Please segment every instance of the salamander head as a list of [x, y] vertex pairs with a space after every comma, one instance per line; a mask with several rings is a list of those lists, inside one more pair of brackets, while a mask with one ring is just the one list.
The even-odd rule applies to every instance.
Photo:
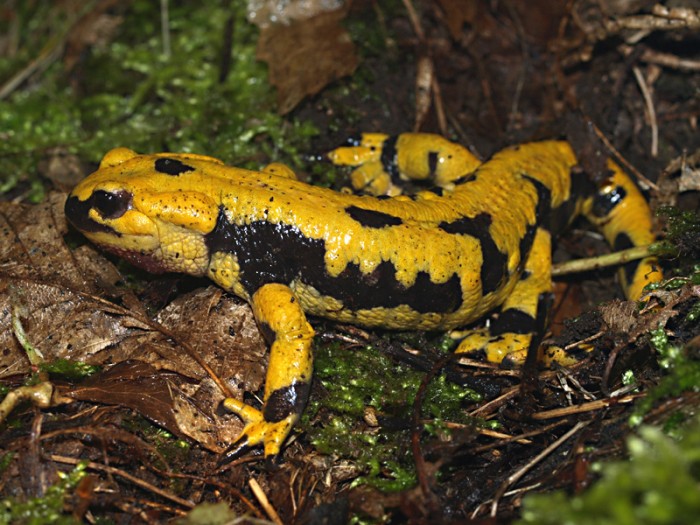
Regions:
[[107, 153], [96, 171], [83, 180], [70, 194], [65, 205], [66, 216], [73, 225], [95, 244], [150, 272], [173, 271], [201, 275], [205, 272], [209, 256], [203, 237], [215, 227], [218, 210], [218, 204], [199, 188], [212, 188], [212, 182], [204, 171], [221, 165], [221, 161], [205, 156], [171, 154], [139, 155], [125, 148], [118, 148]]

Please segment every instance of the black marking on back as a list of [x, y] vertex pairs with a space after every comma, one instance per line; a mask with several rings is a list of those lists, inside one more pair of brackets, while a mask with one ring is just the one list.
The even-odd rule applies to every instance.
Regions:
[[435, 176], [437, 169], [439, 157], [439, 152], [429, 151], [428, 154], [428, 167], [430, 176], [433, 177]]
[[269, 283], [289, 284], [296, 281], [315, 287], [321, 294], [339, 299], [346, 308], [354, 311], [379, 307], [393, 308], [405, 304], [420, 313], [448, 313], [456, 311], [462, 305], [462, 294], [459, 276], [455, 273], [444, 283], [433, 283], [427, 273], [419, 272], [414, 283], [406, 288], [396, 278], [396, 269], [390, 261], [381, 262], [371, 273], [363, 273], [357, 264], [349, 263], [338, 276], [333, 277], [328, 274], [325, 263], [325, 243], [323, 239], [309, 239], [296, 226], [259, 221], [241, 225], [232, 224], [227, 219], [224, 208], [220, 207], [216, 228], [205, 237], [210, 253], [222, 252], [234, 254], [240, 267], [240, 282], [251, 295], [262, 286]]
[[361, 208], [353, 205], [345, 208], [345, 210], [351, 218], [361, 224], [362, 226], [372, 228], [382, 228], [390, 226], [396, 226], [403, 223], [402, 219], [387, 213]]
[[[613, 249], [616, 251], [627, 249], [635, 246], [629, 235], [621, 231], [615, 238], [613, 244]], [[636, 272], [642, 260], [636, 260], [625, 263], [623, 267], [627, 285], [631, 284]]]
[[522, 177], [531, 183], [535, 188], [537, 192], [537, 199], [538, 197], [536, 212], [537, 222], [541, 223], [544, 218], [548, 216], [551, 210], [551, 190], [539, 180], [527, 174], [522, 174]]
[[160, 173], [175, 176], [179, 175], [183, 173], [196, 170], [195, 168], [185, 164], [179, 160], [165, 157], [159, 158], [155, 161], [155, 170]]
[[536, 219], [534, 224], [527, 224], [525, 235], [521, 238], [519, 246], [520, 256], [520, 266], [522, 270], [531, 250], [535, 235], [538, 227], [543, 224], [546, 224], [546, 218], [548, 218], [551, 211], [551, 192], [549, 188], [545, 186], [542, 182], [526, 174], [522, 174], [523, 178], [530, 182], [536, 188], [537, 194], [537, 204], [535, 212]]
[[607, 217], [611, 213], [613, 209], [623, 201], [627, 194], [625, 189], [621, 186], [617, 186], [608, 192], [597, 192], [594, 197], [591, 211], [594, 216], [601, 218]]
[[398, 139], [398, 136], [392, 136], [383, 141], [380, 159], [385, 172], [389, 174], [392, 181], [400, 181], [400, 175], [397, 160], [396, 143]]
[[507, 255], [499, 250], [489, 231], [492, 219], [490, 214], [484, 212], [472, 218], [464, 217], [450, 223], [444, 222], [440, 224], [439, 228], [448, 233], [472, 236], [480, 241], [483, 260], [481, 271], [482, 294], [485, 294], [496, 291], [502, 283], [507, 273]]
[[277, 389], [272, 392], [266, 401], [263, 413], [264, 421], [274, 423], [281, 421], [290, 415], [294, 414], [298, 415], [302, 413], [307, 401], [310, 390], [310, 384], [307, 382], [297, 382], [295, 384]]
[[506, 333], [523, 334], [528, 334], [533, 333], [536, 327], [536, 320], [530, 315], [518, 309], [510, 308], [500, 313], [497, 319], [492, 322], [489, 331], [491, 335], [501, 335]]
[[596, 187], [585, 172], [578, 166], [573, 166], [570, 171], [569, 178], [570, 182], [569, 195], [568, 199], [552, 210], [549, 220], [549, 230], [554, 237], [558, 236], [567, 228], [574, 218], [578, 202], [582, 199], [595, 193]]

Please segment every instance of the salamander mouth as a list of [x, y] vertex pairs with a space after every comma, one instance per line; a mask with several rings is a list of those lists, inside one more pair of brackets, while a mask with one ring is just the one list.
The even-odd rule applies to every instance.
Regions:
[[168, 267], [159, 259], [153, 255], [138, 251], [124, 249], [109, 245], [101, 244], [100, 248], [105, 251], [111, 253], [135, 266], [153, 274], [161, 274], [170, 271]]
[[[132, 208], [132, 195], [126, 191], [108, 192], [99, 190], [94, 192], [89, 198], [83, 201], [75, 196], [70, 196], [67, 200], [65, 206], [65, 214], [67, 219], [81, 232], [90, 238], [92, 234], [108, 234], [116, 239], [122, 238], [123, 234], [110, 226], [97, 221], [90, 217], [90, 212], [93, 208], [103, 219], [117, 219]], [[155, 255], [140, 251], [127, 249], [108, 243], [103, 238], [94, 240], [102, 250], [109, 252], [148, 272], [157, 274], [167, 272], [168, 268]]]

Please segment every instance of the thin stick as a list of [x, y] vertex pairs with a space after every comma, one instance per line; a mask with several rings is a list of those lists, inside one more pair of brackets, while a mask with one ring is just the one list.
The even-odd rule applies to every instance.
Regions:
[[569, 274], [599, 269], [605, 267], [619, 265], [632, 261], [655, 255], [650, 248], [652, 245], [638, 246], [612, 253], [600, 255], [595, 257], [573, 260], [557, 264], [552, 267], [552, 276], [561, 276]]
[[110, 474], [119, 476], [148, 491], [150, 491], [164, 498], [174, 502], [182, 506], [191, 509], [196, 505], [192, 502], [181, 498], [167, 491], [161, 489], [120, 469], [113, 467], [89, 461], [87, 462], [77, 458], [51, 454], [50, 459], [55, 462], [75, 465], [82, 463], [91, 469], [105, 472]]
[[510, 486], [516, 483], [528, 472], [536, 465], [560, 446], [571, 437], [591, 422], [579, 422], [567, 432], [536, 456], [519, 470], [507, 478], [498, 490], [491, 506], [491, 517], [495, 517], [498, 509], [498, 505], [500, 500]]
[[645, 102], [646, 111], [649, 119], [649, 123], [651, 130], [651, 157], [656, 158], [658, 154], [658, 125], [652, 96], [649, 88], [640, 69], [636, 66], [633, 66], [633, 72], [636, 79]]
[[276, 511], [272, 506], [269, 501], [266, 495], [258, 483], [254, 478], [249, 478], [249, 485], [252, 491], [256, 498], [267, 514], [271, 521], [278, 525], [284, 525], [281, 519]]
[[606, 398], [571, 406], [539, 412], [531, 415], [532, 419], [541, 420], [567, 416], [575, 414], [598, 410], [619, 404], [624, 404], [629, 403], [640, 397], [644, 397], [644, 394], [634, 394], [616, 398]]

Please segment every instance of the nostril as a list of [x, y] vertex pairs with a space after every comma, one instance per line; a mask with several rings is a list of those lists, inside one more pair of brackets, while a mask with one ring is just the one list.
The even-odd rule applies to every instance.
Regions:
[[94, 192], [91, 198], [91, 205], [100, 215], [104, 219], [115, 219], [120, 217], [131, 208], [132, 200], [132, 196], [129, 192], [123, 191], [110, 192], [102, 190], [99, 190]]

